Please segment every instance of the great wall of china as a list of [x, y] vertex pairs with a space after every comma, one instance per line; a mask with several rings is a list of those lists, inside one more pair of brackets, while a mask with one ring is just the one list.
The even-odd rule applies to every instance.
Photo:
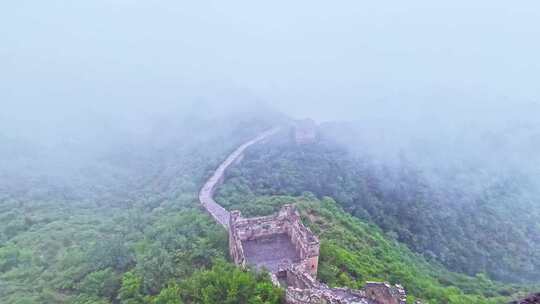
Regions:
[[[279, 132], [280, 128], [274, 128], [263, 133], [239, 147], [225, 159], [203, 186], [199, 194], [200, 203], [218, 223], [228, 230], [229, 236], [229, 248], [231, 259], [240, 267], [252, 266], [256, 268], [269, 270], [273, 283], [286, 289], [286, 304], [318, 304], [322, 303], [341, 304], [404, 304], [406, 300], [405, 290], [399, 285], [393, 286], [387, 283], [367, 282], [362, 290], [353, 290], [345, 288], [332, 288], [316, 280], [319, 254], [319, 239], [302, 223], [298, 212], [293, 205], [286, 205], [276, 214], [268, 216], [252, 218], [243, 218], [239, 211], [228, 211], [217, 203], [214, 199], [215, 190], [223, 183], [227, 169], [242, 160], [245, 152], [249, 147], [265, 140]], [[315, 137], [303, 128], [295, 137], [298, 143], [305, 144]]]
[[216, 189], [224, 180], [226, 170], [235, 163], [241, 160], [246, 149], [251, 146], [262, 141], [272, 135], [278, 132], [281, 128], [274, 128], [261, 134], [255, 138], [243, 144], [227, 157], [223, 163], [216, 169], [211, 177], [207, 181], [199, 192], [199, 201], [216, 221], [227, 229], [228, 229], [230, 215], [228, 211], [218, 204], [215, 201], [213, 197]]

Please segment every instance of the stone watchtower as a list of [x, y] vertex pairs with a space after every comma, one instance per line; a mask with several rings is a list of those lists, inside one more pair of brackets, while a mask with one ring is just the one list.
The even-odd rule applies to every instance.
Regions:
[[302, 223], [299, 213], [293, 205], [284, 205], [278, 213], [268, 216], [249, 218], [242, 217], [240, 211], [231, 211], [229, 221], [229, 237], [230, 255], [235, 264], [244, 267], [249, 265], [268, 270], [271, 274], [272, 280], [275, 284], [286, 288], [286, 304], [313, 304], [324, 303], [347, 304], [406, 304], [406, 295], [404, 289], [400, 286], [392, 286], [386, 283], [368, 282], [363, 290], [353, 290], [345, 288], [332, 288], [317, 281], [317, 276], [320, 240], [306, 227]]
[[[277, 132], [280, 128], [274, 128], [239, 147], [218, 167], [212, 176], [204, 185], [199, 194], [200, 202], [218, 223], [229, 229], [229, 245], [230, 255], [235, 264], [244, 267], [248, 265], [268, 270], [271, 274], [272, 282], [276, 285], [286, 288], [286, 304], [318, 304], [322, 303], [343, 304], [406, 304], [406, 293], [400, 285], [392, 286], [386, 283], [378, 283], [368, 282], [365, 288], [360, 290], [353, 290], [345, 288], [332, 288], [317, 281], [317, 276], [320, 240], [306, 227], [302, 223], [299, 213], [293, 205], [284, 205], [278, 213], [269, 216], [250, 218], [244, 218], [239, 211], [229, 212], [214, 201], [213, 196], [216, 188], [223, 180], [225, 171], [232, 164], [241, 159], [245, 149], [251, 145]], [[294, 133], [295, 141], [299, 144], [315, 143], [318, 138], [316, 123], [310, 119], [299, 123]]]
[[311, 119], [300, 120], [295, 122], [293, 129], [293, 136], [296, 143], [301, 145], [314, 143], [318, 141], [319, 136], [318, 127], [315, 121]]
[[316, 277], [318, 265], [319, 247], [319, 240], [308, 228], [303, 225], [296, 209], [291, 205], [284, 205], [278, 213], [269, 216], [250, 218], [243, 218], [238, 210], [230, 213], [229, 234], [230, 256], [237, 265], [245, 266], [249, 264], [266, 269], [273, 273], [277, 274], [281, 268], [296, 265], [302, 265], [311, 276]]

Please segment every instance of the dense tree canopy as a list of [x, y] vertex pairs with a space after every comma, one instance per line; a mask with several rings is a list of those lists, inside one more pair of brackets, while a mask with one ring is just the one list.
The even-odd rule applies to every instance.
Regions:
[[[319, 197], [331, 196], [349, 213], [379, 226], [388, 235], [405, 244], [428, 259], [445, 265], [452, 270], [473, 275], [485, 273], [494, 279], [517, 282], [540, 280], [540, 225], [537, 220], [540, 216], [538, 208], [533, 205], [540, 197], [536, 183], [523, 175], [512, 175], [509, 171], [490, 178], [489, 182], [480, 181], [475, 185], [457, 189], [451, 178], [443, 176], [433, 177], [403, 156], [395, 163], [383, 163], [367, 156], [358, 157], [331, 141], [323, 141], [317, 144], [300, 146], [283, 140], [254, 148], [242, 163], [229, 173], [233, 187], [225, 190], [229, 196], [286, 194], [299, 195], [305, 191], [311, 191]], [[456, 169], [453, 178], [468, 174], [467, 180], [474, 179], [475, 171], [460, 170]], [[475, 192], [467, 191], [475, 187]]]
[[[90, 304], [133, 304], [224, 303], [269, 304], [282, 302], [284, 291], [272, 285], [267, 274], [253, 271], [242, 271], [229, 262], [226, 232], [203, 211], [196, 199], [199, 187], [226, 155], [241, 143], [273, 124], [261, 117], [212, 119], [190, 118], [183, 123], [159, 124], [158, 130], [147, 136], [130, 137], [102, 135], [104, 145], [94, 142], [84, 145], [72, 143], [42, 150], [43, 146], [1, 137], [18, 151], [0, 149], [0, 177], [4, 181], [0, 186], [0, 303], [11, 304], [57, 303]], [[522, 203], [529, 192], [513, 179], [502, 180], [483, 191], [484, 195], [473, 205], [462, 204], [458, 209], [445, 208], [420, 170], [406, 161], [398, 168], [375, 164], [366, 159], [354, 157], [335, 146], [325, 144], [301, 147], [288, 144], [288, 135], [280, 134], [277, 141], [250, 149], [244, 162], [232, 171], [217, 200], [228, 208], [237, 208], [247, 215], [269, 214], [285, 203], [298, 203], [305, 221], [322, 239], [319, 278], [333, 286], [361, 287], [365, 280], [384, 280], [405, 285], [411, 296], [410, 301], [419, 298], [429, 303], [502, 303], [517, 292], [526, 291], [522, 286], [503, 284], [491, 280], [499, 277], [512, 279], [510, 265], [516, 272], [531, 268], [527, 273], [533, 279], [537, 255], [525, 253], [524, 248], [533, 249], [527, 241], [537, 233], [538, 224], [533, 222], [528, 231], [501, 219], [512, 210], [509, 204], [497, 204], [502, 198]], [[490, 264], [501, 262], [503, 273], [489, 272]], [[456, 270], [475, 275], [469, 276], [448, 271], [441, 263]], [[476, 228], [479, 238], [467, 238]], [[302, 197], [278, 196], [274, 194], [293, 194]], [[463, 216], [472, 211], [476, 216]]]
[[[233, 117], [210, 120], [192, 116], [179, 123], [158, 123], [157, 130], [146, 137], [138, 135], [134, 141], [115, 134], [116, 129], [102, 135], [103, 143], [81, 143], [74, 146], [62, 145], [43, 151], [31, 145], [9, 143], [13, 148], [22, 149], [23, 153], [0, 149], [0, 175], [3, 182], [0, 186], [0, 302], [8, 304], [21, 303], [69, 303], [84, 304], [127, 303], [219, 303], [229, 293], [229, 303], [278, 303], [282, 292], [273, 286], [266, 275], [240, 271], [224, 261], [228, 258], [226, 232], [219, 226], [200, 208], [197, 198], [199, 187], [224, 157], [239, 144], [270, 126], [265, 120], [246, 117], [235, 123]], [[217, 290], [206, 290], [204, 295], [197, 294], [205, 288], [201, 284], [216, 286]], [[81, 151], [88, 151], [83, 162], [79, 158]], [[62, 164], [63, 168], [51, 168], [57, 164]]]
[[520, 286], [494, 282], [484, 275], [470, 276], [448, 271], [442, 265], [430, 262], [394, 239], [390, 238], [380, 229], [374, 225], [365, 223], [345, 212], [333, 199], [326, 197], [320, 200], [310, 193], [304, 193], [301, 197], [281, 196], [253, 196], [248, 193], [238, 196], [238, 182], [232, 180], [223, 187], [219, 201], [231, 208], [240, 210], [247, 216], [265, 215], [277, 211], [284, 204], [294, 203], [300, 210], [303, 220], [321, 240], [318, 279], [332, 286], [347, 286], [353, 288], [361, 288], [366, 281], [385, 281], [403, 284], [408, 293], [408, 301], [413, 304], [416, 299], [421, 299], [423, 303], [451, 303], [460, 304], [505, 303], [513, 296], [523, 290]]

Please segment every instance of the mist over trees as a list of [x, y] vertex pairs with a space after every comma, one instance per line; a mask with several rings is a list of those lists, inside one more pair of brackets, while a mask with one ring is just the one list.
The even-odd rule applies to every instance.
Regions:
[[[251, 148], [243, 162], [233, 168], [219, 198], [226, 207], [239, 208], [247, 214], [266, 214], [289, 200], [308, 201], [306, 209], [324, 215], [325, 221], [310, 224], [322, 235], [335, 240], [324, 245], [321, 260], [321, 277], [325, 282], [357, 288], [366, 279], [383, 279], [408, 284], [412, 298], [424, 299], [429, 303], [501, 303], [537, 282], [539, 220], [537, 162], [538, 128], [534, 121], [509, 121], [504, 124], [489, 124], [476, 119], [476, 127], [456, 119], [450, 128], [442, 124], [424, 128], [423, 123], [409, 117], [409, 124], [393, 119], [360, 120], [355, 122], [326, 122], [319, 125], [320, 143], [302, 146], [294, 145], [289, 131], [295, 120], [269, 106], [234, 93], [230, 103], [217, 103], [212, 95], [193, 103], [187, 102], [148, 111], [126, 107], [108, 108], [101, 114], [83, 111], [66, 117], [52, 113], [34, 133], [35, 124], [19, 124], [16, 115], [2, 121], [2, 165], [0, 247], [0, 288], [5, 302], [112, 303], [197, 303], [206, 284], [226, 284], [211, 292], [216, 300], [229, 288], [246, 284], [255, 288], [255, 293], [244, 292], [231, 295], [231, 303], [240, 299], [267, 299], [267, 304], [280, 302], [282, 291], [271, 286], [263, 273], [236, 274], [225, 283], [223, 273], [236, 272], [228, 262], [226, 236], [201, 209], [196, 199], [199, 188], [218, 163], [239, 144], [271, 126], [282, 125], [284, 130], [271, 141]], [[377, 235], [377, 245], [372, 248], [361, 247], [371, 235]], [[311, 191], [324, 202], [327, 195], [334, 199], [322, 205], [305, 191]], [[375, 260], [377, 267], [359, 266], [356, 261]], [[272, 198], [279, 194], [305, 197]], [[346, 245], [349, 238], [355, 238], [357, 243]], [[59, 121], [70, 128], [58, 128]]]
[[[540, 198], [537, 170], [538, 156], [528, 157], [536, 148], [538, 143], [534, 141], [540, 130], [532, 125], [507, 127], [496, 136], [492, 135], [499, 130], [468, 129], [454, 136], [432, 137], [428, 134], [437, 134], [441, 130], [416, 133], [412, 136], [423, 140], [407, 139], [403, 130], [396, 140], [392, 131], [398, 131], [389, 126], [380, 133], [364, 123], [350, 124], [331, 123], [320, 125], [321, 139], [319, 143], [300, 147], [289, 140], [283, 140], [255, 148], [231, 177], [239, 184], [237, 190], [247, 195], [271, 195], [276, 194], [299, 195], [308, 190], [320, 197], [331, 196], [352, 215], [377, 224], [390, 236], [404, 243], [428, 259], [440, 262], [452, 270], [472, 275], [486, 273], [496, 280], [520, 282], [537, 281], [540, 262], [538, 242], [540, 233], [538, 202]], [[382, 147], [386, 147], [385, 153], [381, 152]]]
[[[199, 206], [196, 193], [214, 168], [236, 147], [269, 127], [282, 126], [283, 131], [269, 142], [250, 148], [243, 162], [233, 168], [220, 192], [220, 203], [248, 214], [268, 214], [287, 201], [299, 204], [305, 222], [322, 238], [320, 279], [333, 286], [359, 287], [366, 278], [406, 284], [412, 302], [418, 298], [425, 303], [503, 303], [540, 287], [540, 97], [538, 92], [540, 41], [540, 6], [532, 0], [516, 3], [489, 0], [440, 2], [416, 0], [389, 3], [346, 1], [335, 3], [309, 0], [258, 2], [228, 1], [42, 1], [22, 0], [0, 3], [0, 302], [8, 304], [58, 303], [79, 304], [280, 303], [284, 291], [272, 285], [266, 273], [237, 270], [228, 259], [226, 234]], [[296, 119], [313, 118], [319, 123], [320, 142], [307, 145], [293, 144], [289, 131]]]
[[[204, 180], [227, 153], [246, 140], [278, 122], [281, 116], [271, 112], [259, 112], [247, 105], [240, 111], [233, 110], [213, 112], [212, 105], [200, 105], [195, 111], [147, 117], [140, 115], [137, 121], [121, 119], [123, 113], [109, 112], [115, 119], [111, 121], [87, 114], [94, 124], [108, 126], [102, 129], [74, 123], [69, 130], [50, 129], [48, 146], [44, 148], [41, 135], [30, 134], [16, 138], [25, 143], [18, 145], [8, 139], [11, 134], [1, 139], [9, 148], [2, 150], [2, 185], [0, 189], [0, 297], [2, 303], [183, 303], [199, 303], [204, 296], [219, 300], [232, 288], [239, 288], [243, 292], [230, 295], [230, 303], [261, 298], [270, 303], [278, 303], [282, 292], [272, 286], [266, 274], [244, 273], [227, 263], [227, 235], [199, 207], [196, 194]], [[210, 280], [218, 286], [217, 277], [224, 280], [218, 289], [201, 293]], [[68, 145], [64, 139], [65, 134], [76, 136], [77, 140]], [[11, 131], [19, 126], [10, 124]]]

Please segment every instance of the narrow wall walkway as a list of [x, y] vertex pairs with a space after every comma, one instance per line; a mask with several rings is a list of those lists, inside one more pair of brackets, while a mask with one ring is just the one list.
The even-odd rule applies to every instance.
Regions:
[[255, 144], [260, 142], [265, 139], [278, 132], [281, 128], [277, 127], [264, 132], [255, 138], [243, 144], [232, 153], [226, 159], [216, 170], [203, 186], [199, 193], [199, 201], [217, 222], [227, 229], [229, 222], [229, 212], [214, 200], [214, 194], [218, 186], [220, 186], [223, 181], [226, 170], [237, 161], [241, 159], [246, 149]]

